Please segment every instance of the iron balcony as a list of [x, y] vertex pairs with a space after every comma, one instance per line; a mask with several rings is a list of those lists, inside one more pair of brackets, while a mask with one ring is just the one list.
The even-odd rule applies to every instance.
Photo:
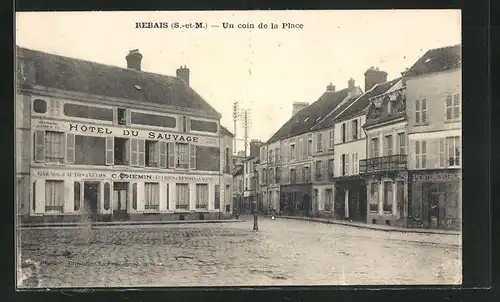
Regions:
[[403, 154], [396, 154], [398, 155], [393, 155], [371, 158], [360, 160], [359, 164], [359, 168], [360, 174], [373, 173], [379, 172], [394, 171], [398, 171], [407, 169], [407, 155]]

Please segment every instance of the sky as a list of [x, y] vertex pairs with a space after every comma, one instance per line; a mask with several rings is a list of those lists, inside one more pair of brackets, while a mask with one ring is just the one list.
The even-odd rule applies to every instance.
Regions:
[[[190, 85], [222, 115], [221, 124], [234, 133], [232, 103], [237, 101], [240, 109], [250, 109], [249, 139], [268, 140], [291, 116], [293, 102], [315, 102], [326, 90], [326, 86], [331, 82], [338, 90], [346, 88], [350, 77], [364, 90], [364, 72], [373, 65], [388, 73], [388, 80], [398, 77], [428, 50], [461, 43], [461, 10], [344, 10], [340, 11], [285, 11], [115, 12], [24, 12], [16, 14], [16, 45], [23, 47], [126, 68], [125, 56], [132, 49], [139, 49], [143, 56], [142, 71], [175, 76], [177, 68], [185, 64], [190, 70]], [[166, 22], [170, 28], [136, 28], [136, 22]], [[200, 22], [207, 24], [205, 29], [171, 28], [173, 22], [181, 24]], [[238, 120], [236, 131], [238, 151], [243, 149], [243, 124]], [[295, 29], [283, 28], [283, 23], [303, 24]], [[238, 24], [254, 24], [254, 29], [238, 28]], [[234, 24], [234, 28], [223, 29], [223, 22]], [[270, 29], [270, 23], [278, 24], [278, 29]], [[267, 29], [258, 28], [259, 23], [267, 24]]]

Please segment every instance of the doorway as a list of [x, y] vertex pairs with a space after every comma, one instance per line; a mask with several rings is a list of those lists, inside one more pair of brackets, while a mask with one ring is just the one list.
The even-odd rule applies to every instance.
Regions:
[[128, 220], [128, 213], [127, 209], [128, 205], [128, 191], [129, 183], [125, 182], [115, 182], [113, 185], [113, 220]]
[[100, 196], [100, 182], [84, 182], [84, 211], [87, 217], [93, 221], [98, 221], [98, 203]]
[[428, 212], [428, 219], [427, 223], [430, 228], [440, 228], [444, 226], [445, 222], [445, 195], [444, 188], [443, 184], [439, 183], [430, 184], [428, 192], [427, 200]]

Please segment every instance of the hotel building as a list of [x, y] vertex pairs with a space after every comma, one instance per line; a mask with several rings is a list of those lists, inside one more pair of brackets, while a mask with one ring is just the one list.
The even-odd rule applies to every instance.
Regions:
[[233, 135], [220, 126], [220, 114], [189, 86], [190, 70], [185, 66], [178, 69], [175, 77], [141, 71], [142, 56], [137, 49], [132, 51], [126, 56], [127, 69], [17, 47], [16, 135], [17, 145], [18, 211], [24, 221], [75, 221], [85, 218], [102, 221], [117, 220], [146, 220], [211, 219], [227, 217], [231, 211], [232, 178], [230, 171]]

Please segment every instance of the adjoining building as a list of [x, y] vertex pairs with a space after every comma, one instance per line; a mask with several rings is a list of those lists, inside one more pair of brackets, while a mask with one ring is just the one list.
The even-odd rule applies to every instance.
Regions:
[[372, 224], [381, 224], [399, 226], [406, 226], [407, 208], [408, 173], [407, 168], [407, 140], [406, 100], [405, 87], [403, 83], [403, 79], [399, 78], [392, 81], [381, 84], [375, 88], [369, 99], [368, 113], [363, 128], [366, 133], [366, 159], [360, 160], [359, 172], [366, 184], [366, 196], [368, 196], [367, 223]]
[[17, 47], [17, 77], [16, 118], [17, 156], [22, 162], [18, 164], [18, 213], [25, 221], [75, 221], [87, 216], [95, 220], [141, 220], [214, 219], [230, 215], [232, 180], [229, 171], [232, 135], [220, 127], [220, 114], [189, 86], [190, 71], [186, 66], [179, 68], [175, 77], [141, 71], [142, 56], [137, 49], [126, 55], [127, 69]]
[[462, 103], [461, 84], [461, 45], [428, 50], [416, 63], [403, 74], [406, 84], [407, 103], [406, 107], [410, 156], [408, 160], [408, 177], [409, 181], [408, 190], [409, 201], [408, 210], [408, 226], [413, 227], [442, 228], [458, 229], [461, 225], [462, 197], [462, 158], [461, 107]]

